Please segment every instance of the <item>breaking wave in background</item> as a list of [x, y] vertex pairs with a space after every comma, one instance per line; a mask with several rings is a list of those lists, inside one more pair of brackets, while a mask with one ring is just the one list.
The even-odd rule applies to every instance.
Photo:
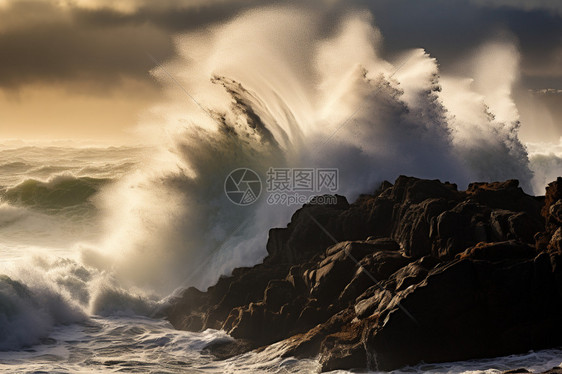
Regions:
[[[401, 174], [452, 181], [464, 189], [468, 182], [519, 179], [526, 192], [540, 194], [562, 165], [556, 158], [530, 154], [518, 137], [518, 113], [509, 93], [518, 76], [518, 51], [511, 39], [496, 35], [472, 53], [472, 60], [464, 62], [465, 75], [441, 76], [437, 60], [421, 49], [409, 50], [391, 59], [382, 58], [383, 38], [370, 13], [301, 7], [270, 7], [249, 11], [226, 23], [177, 37], [178, 57], [155, 68], [152, 74], [165, 85], [165, 99], [151, 110], [151, 118], [139, 127], [148, 144], [141, 147], [0, 146], [0, 254], [0, 350], [21, 350], [0, 354], [0, 361], [15, 366], [31, 361], [36, 370], [61, 369], [61, 360], [76, 362], [76, 370], [91, 366], [117, 369], [157, 365], [180, 373], [187, 365], [208, 372], [252, 368], [274, 372], [318, 369], [314, 361], [279, 360], [274, 347], [259, 354], [253, 353], [219, 363], [199, 352], [201, 340], [226, 339], [225, 333], [209, 331], [199, 334], [169, 330], [168, 324], [152, 318], [173, 291], [192, 284], [203, 289], [236, 267], [252, 265], [264, 259], [268, 228], [285, 225], [296, 207], [269, 206], [263, 198], [249, 207], [234, 206], [223, 191], [225, 177], [236, 168], [251, 168], [264, 178], [269, 167], [339, 168], [339, 193], [352, 201], [361, 193], [373, 191], [382, 180], [393, 180]], [[556, 360], [560, 352], [551, 351], [516, 360], [518, 366]], [[435, 366], [432, 372], [468, 372], [471, 364], [456, 363], [453, 369]], [[509, 357], [486, 366], [513, 368]]]

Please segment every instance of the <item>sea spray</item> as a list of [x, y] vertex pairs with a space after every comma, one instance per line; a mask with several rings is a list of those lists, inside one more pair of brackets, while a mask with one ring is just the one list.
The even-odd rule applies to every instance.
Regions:
[[[517, 136], [518, 125], [509, 90], [517, 75], [518, 63], [508, 64], [504, 75], [486, 71], [486, 45], [462, 75], [441, 77], [437, 60], [422, 49], [409, 50], [388, 61], [381, 52], [384, 40], [371, 13], [359, 10], [346, 10], [336, 16], [329, 10], [303, 5], [291, 8], [282, 6], [257, 8], [203, 31], [194, 31], [177, 37], [177, 57], [154, 68], [153, 74], [165, 85], [163, 102], [152, 109], [152, 120], [140, 125], [151, 147], [142, 149], [68, 150], [51, 148], [52, 162], [37, 166], [37, 147], [10, 148], [2, 151], [10, 161], [0, 163], [3, 170], [17, 170], [10, 179], [2, 180], [3, 210], [9, 213], [0, 222], [9, 234], [37, 231], [60, 243], [66, 240], [73, 255], [59, 262], [48, 259], [32, 265], [31, 269], [41, 269], [42, 282], [28, 281], [29, 273], [9, 272], [10, 279], [32, 291], [31, 295], [42, 295], [42, 288], [55, 292], [60, 303], [81, 314], [152, 314], [156, 301], [178, 288], [194, 285], [204, 289], [236, 267], [251, 265], [264, 259], [268, 229], [286, 224], [295, 207], [268, 205], [264, 197], [248, 207], [235, 206], [225, 195], [224, 180], [232, 170], [243, 167], [257, 172], [265, 183], [268, 168], [332, 168], [340, 170], [338, 192], [352, 201], [361, 193], [372, 191], [383, 179], [394, 180], [399, 173], [448, 180], [464, 187], [469, 181], [518, 178], [527, 190], [531, 179], [527, 154]], [[55, 222], [58, 230], [45, 229], [55, 215], [37, 210], [69, 184], [79, 206], [84, 204], [95, 211], [95, 217], [84, 226], [90, 234], [74, 241], [75, 218]], [[510, 39], [495, 42], [501, 61], [516, 57], [516, 50]], [[91, 162], [106, 152], [120, 162]], [[8, 285], [5, 289], [8, 300], [22, 298]], [[76, 151], [80, 166], [64, 163]], [[64, 203], [49, 207], [67, 216]], [[36, 196], [28, 203], [23, 198], [27, 188]], [[492, 86], [481, 81], [492, 74], [497, 81]], [[67, 320], [49, 317], [51, 326]], [[27, 345], [35, 338], [18, 340]], [[36, 329], [45, 336], [48, 327]]]
[[[293, 209], [267, 205], [263, 199], [248, 207], [235, 207], [226, 197], [223, 189], [225, 177], [235, 168], [249, 168], [265, 178], [269, 167], [329, 167], [340, 171], [339, 192], [352, 200], [360, 194], [374, 189], [379, 182], [404, 174], [448, 180], [464, 187], [469, 181], [519, 178], [525, 189], [529, 190], [531, 174], [525, 149], [518, 139], [516, 116], [508, 116], [512, 102], [508, 94], [518, 63], [509, 65], [509, 73], [495, 77], [501, 90], [486, 95], [493, 87], [478, 81], [493, 74], [479, 58], [470, 63], [474, 73], [471, 82], [462, 77], [440, 77], [437, 61], [421, 49], [406, 51], [393, 61], [383, 59], [381, 50], [384, 40], [370, 13], [358, 10], [349, 10], [334, 18], [330, 11], [307, 6], [288, 7], [276, 6], [251, 10], [226, 23], [177, 36], [177, 57], [156, 67], [152, 73], [165, 84], [166, 99], [153, 109], [154, 121], [141, 126], [161, 150], [145, 168], [106, 190], [101, 201], [106, 216], [107, 235], [99, 256], [110, 260], [104, 269], [112, 271], [123, 285], [136, 285], [164, 296], [176, 288], [191, 285], [204, 289], [237, 266], [251, 265], [264, 258], [268, 228], [286, 224]], [[504, 52], [505, 59], [512, 56], [514, 49], [509, 40], [501, 40]], [[324, 32], [331, 21], [329, 36]]]

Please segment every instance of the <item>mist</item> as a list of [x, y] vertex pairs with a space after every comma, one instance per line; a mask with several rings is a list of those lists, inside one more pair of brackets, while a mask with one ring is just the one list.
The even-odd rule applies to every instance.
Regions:
[[193, 285], [204, 289], [235, 267], [252, 265], [264, 258], [268, 228], [286, 225], [297, 206], [271, 206], [263, 199], [248, 207], [237, 207], [226, 198], [223, 187], [226, 176], [236, 168], [250, 168], [264, 179], [269, 167], [337, 168], [340, 172], [338, 193], [353, 201], [359, 194], [372, 192], [384, 180], [393, 180], [401, 174], [446, 180], [465, 188], [469, 182], [519, 179], [526, 192], [542, 193], [540, 185], [534, 185], [526, 148], [518, 138], [519, 118], [511, 90], [519, 74], [519, 55], [515, 42], [495, 35], [473, 51], [461, 75], [441, 75], [438, 61], [422, 48], [404, 50], [392, 60], [385, 59], [381, 50], [385, 40], [371, 13], [365, 10], [345, 10], [335, 17], [329, 8], [268, 6], [247, 11], [231, 21], [208, 28], [178, 35], [175, 41], [178, 57], [164, 61], [151, 72], [165, 87], [165, 100], [152, 108], [151, 120], [142, 124], [140, 130], [160, 151], [151, 163], [104, 192], [97, 202], [106, 216], [106, 239], [99, 248], [83, 252], [85, 263], [113, 273], [124, 286], [134, 285], [163, 296], [182, 286]]

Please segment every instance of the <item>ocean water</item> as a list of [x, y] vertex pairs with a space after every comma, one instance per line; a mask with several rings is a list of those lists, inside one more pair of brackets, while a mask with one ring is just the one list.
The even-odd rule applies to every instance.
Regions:
[[111, 288], [113, 284], [104, 274], [105, 270], [87, 264], [83, 255], [85, 247], [99, 245], [105, 231], [98, 198], [103, 188], [109, 188], [126, 175], [134, 174], [148, 155], [155, 151], [147, 147], [94, 147], [26, 146], [2, 145], [0, 151], [0, 371], [12, 373], [36, 373], [147, 372], [170, 373], [198, 372], [206, 373], [269, 371], [282, 372], [316, 371], [318, 364], [312, 360], [279, 359], [276, 353], [247, 354], [239, 358], [218, 362], [200, 350], [209, 343], [230, 338], [225, 332], [208, 330], [199, 334], [175, 330], [167, 321], [150, 317], [162, 301], [159, 297], [133, 296], [122, 289]]
[[[232, 170], [249, 167], [264, 179], [269, 168], [327, 168], [339, 170], [337, 192], [352, 201], [360, 194], [374, 191], [383, 180], [393, 180], [402, 174], [454, 182], [463, 190], [472, 181], [492, 181], [518, 178], [526, 192], [542, 195], [546, 183], [562, 172], [560, 144], [525, 145], [517, 135], [521, 122], [510, 92], [519, 75], [517, 46], [510, 40], [490, 40], [470, 53], [472, 57], [462, 61], [467, 70], [454, 76], [442, 73], [438, 60], [419, 47], [388, 59], [383, 54], [383, 37], [369, 11], [346, 11], [335, 18], [328, 8], [292, 4], [285, 6], [260, 6], [201, 32], [194, 30], [176, 38], [177, 57], [159, 64], [151, 73], [163, 85], [162, 97], [138, 129], [139, 146], [95, 146], [68, 142], [34, 143], [0, 140], [0, 370], [7, 372], [273, 372], [317, 372], [317, 360], [279, 359], [284, 346], [277, 344], [259, 353], [250, 353], [224, 361], [216, 361], [200, 350], [210, 341], [229, 338], [219, 330], [196, 333], [176, 331], [165, 321], [152, 318], [169, 296], [186, 285], [204, 289], [237, 267], [255, 265], [267, 255], [265, 248], [269, 228], [285, 226], [298, 206], [268, 204], [265, 195], [249, 207], [235, 206], [224, 193], [225, 179]], [[550, 350], [505, 358], [405, 368], [402, 372], [464, 373], [495, 372], [524, 366], [538, 371], [562, 364], [562, 351]]]
[[[30, 146], [16, 148], [3, 146], [0, 150], [0, 196], [1, 200], [0, 237], [0, 371], [10, 373], [82, 373], [101, 372], [202, 373], [234, 373], [257, 372], [284, 373], [319, 372], [318, 361], [280, 358], [284, 347], [278, 343], [259, 353], [249, 353], [223, 361], [216, 360], [202, 349], [210, 342], [231, 339], [225, 332], [210, 330], [199, 333], [177, 331], [165, 320], [150, 317], [163, 299], [147, 297], [141, 293], [135, 296], [115, 287], [102, 270], [86, 263], [81, 253], [85, 247], [99, 243], [104, 230], [97, 199], [102, 191], [139, 168], [143, 161], [153, 150], [147, 147], [85, 148]], [[432, 365], [421, 365], [396, 372], [467, 373], [497, 373], [503, 370], [524, 367], [534, 370], [546, 369], [562, 364], [562, 350], [547, 350], [539, 352], [494, 359]]]

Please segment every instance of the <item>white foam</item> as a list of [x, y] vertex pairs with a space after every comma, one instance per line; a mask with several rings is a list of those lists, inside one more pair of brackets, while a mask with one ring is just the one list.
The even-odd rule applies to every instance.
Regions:
[[[126, 287], [133, 285], [165, 295], [177, 287], [189, 284], [204, 288], [235, 267], [255, 264], [265, 256], [266, 233], [269, 228], [286, 224], [294, 208], [272, 207], [261, 201], [246, 209], [233, 206], [226, 198], [223, 189], [225, 177], [236, 168], [247, 167], [261, 174], [264, 181], [268, 167], [331, 167], [340, 169], [339, 193], [353, 200], [361, 193], [372, 191], [383, 179], [394, 180], [399, 174], [457, 182], [462, 189], [471, 181], [517, 179], [530, 192], [531, 178], [526, 150], [518, 139], [517, 114], [509, 91], [517, 77], [517, 49], [511, 40], [491, 40], [474, 52], [463, 75], [441, 78], [437, 61], [421, 49], [405, 51], [396, 61], [385, 60], [381, 53], [383, 37], [367, 11], [348, 11], [334, 17], [330, 10], [312, 5], [259, 7], [225, 23], [177, 37], [178, 56], [152, 71], [165, 84], [166, 100], [154, 107], [152, 120], [143, 125], [143, 130], [161, 151], [140, 170], [106, 191], [101, 200], [106, 216], [107, 239], [101, 245], [99, 258], [110, 259], [106, 265]], [[487, 57], [490, 49], [498, 52], [490, 64]], [[500, 75], [497, 67], [509, 60]], [[485, 80], [494, 76], [493, 85]]]

